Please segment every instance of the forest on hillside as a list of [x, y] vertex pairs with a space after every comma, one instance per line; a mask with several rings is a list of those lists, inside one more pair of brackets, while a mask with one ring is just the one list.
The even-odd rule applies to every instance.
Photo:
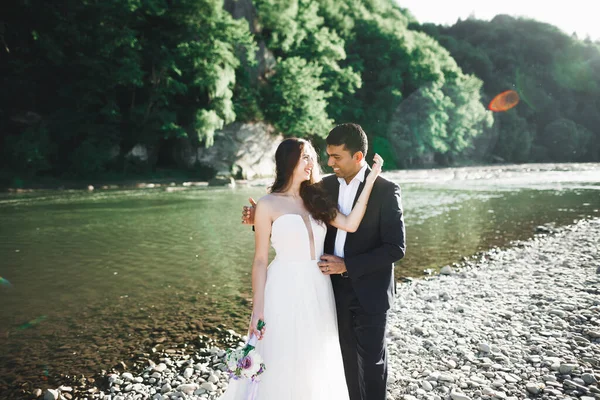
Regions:
[[465, 73], [474, 74], [483, 81], [483, 100], [488, 102], [497, 94], [506, 89], [516, 90], [521, 98], [521, 104], [510, 112], [495, 114], [493, 145], [488, 149], [489, 153], [511, 162], [576, 162], [600, 160], [600, 43], [594, 43], [590, 39], [580, 40], [574, 35], [567, 35], [554, 26], [536, 21], [503, 16], [498, 16], [489, 22], [473, 19], [458, 22], [449, 28], [431, 25], [410, 25], [432, 36], [449, 51]]
[[[368, 133], [372, 150], [381, 153], [390, 167], [411, 168], [434, 164], [506, 162], [573, 162], [600, 161], [600, 43], [577, 39], [546, 23], [500, 15], [490, 22], [470, 19], [445, 27], [420, 23], [392, 0], [292, 0], [284, 2], [273, 0], [67, 0], [58, 3], [35, 0], [18, 0], [0, 16], [0, 65], [2, 69], [0, 107], [0, 178], [5, 181], [18, 177], [92, 177], [128, 170], [127, 154], [138, 144], [162, 150], [184, 137], [201, 146], [211, 146], [215, 133], [232, 122], [266, 122], [284, 135], [310, 138], [318, 145], [336, 123], [353, 121], [362, 125]], [[515, 108], [499, 114], [486, 109], [493, 96], [510, 88], [518, 92], [522, 101]], [[162, 159], [160, 167], [176, 167], [176, 162]]]

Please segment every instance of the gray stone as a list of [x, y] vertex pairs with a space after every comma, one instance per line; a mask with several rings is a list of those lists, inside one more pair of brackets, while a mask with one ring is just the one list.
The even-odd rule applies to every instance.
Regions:
[[574, 340], [584, 348], [591, 343], [588, 339], [581, 336], [574, 336], [573, 339]]
[[566, 316], [568, 314], [564, 311], [559, 309], [554, 309], [549, 311], [549, 314], [554, 315], [555, 315], [562, 318]]
[[166, 393], [171, 391], [172, 390], [172, 386], [168, 383], [167, 383], [163, 385], [161, 389], [161, 393]]
[[454, 400], [470, 400], [471, 398], [463, 393], [457, 392], [451, 392], [450, 395], [451, 399]]
[[562, 394], [563, 393], [559, 390], [550, 388], [545, 388], [543, 391], [544, 394], [547, 394], [557, 396], [561, 396]]
[[438, 380], [444, 382], [454, 382], [455, 380], [455, 379], [452, 375], [448, 374], [440, 374]]
[[452, 268], [450, 266], [446, 265], [447, 266], [442, 267], [440, 271], [440, 274], [443, 275], [452, 275], [454, 272]]
[[44, 400], [58, 400], [60, 395], [58, 391], [59, 390], [51, 389], [47, 389], [44, 396]]
[[156, 373], [157, 372], [161, 373], [167, 370], [167, 365], [164, 363], [160, 363], [153, 367], [153, 369]]
[[576, 364], [561, 364], [559, 368], [559, 372], [562, 374], [567, 374], [571, 373], [574, 369], [578, 367], [578, 365]]
[[526, 385], [526, 390], [530, 393], [535, 395], [540, 393], [541, 391], [545, 389], [545, 385], [543, 383], [539, 383], [529, 382]]
[[425, 380], [421, 382], [421, 385], [424, 390], [428, 392], [433, 390], [433, 387], [431, 383], [426, 380]]
[[589, 385], [597, 383], [597, 381], [596, 377], [592, 374], [588, 373], [584, 373], [581, 378], [585, 383], [585, 384]]
[[183, 384], [177, 387], [177, 390], [188, 395], [192, 395], [199, 387], [197, 384], [193, 383], [188, 383], [190, 384]]
[[140, 383], [137, 383], [133, 385], [132, 390], [139, 393], [143, 393], [145, 391], [145, 387], [144, 385]]
[[586, 383], [583, 379], [575, 377], [575, 378], [571, 379], [574, 380], [572, 381], [578, 384], [584, 386], [582, 385], [586, 385]]
[[478, 347], [480, 351], [485, 353], [489, 353], [491, 352], [491, 348], [489, 344], [485, 343], [479, 343], [479, 345]]
[[246, 179], [252, 179], [260, 177], [269, 177], [274, 175], [274, 156], [276, 148], [283, 139], [281, 135], [277, 134], [273, 126], [261, 122], [251, 123], [242, 123], [236, 122], [215, 133], [213, 146], [206, 148], [201, 146], [197, 148], [196, 154], [190, 153], [187, 164], [192, 165], [196, 162], [214, 167], [218, 175], [227, 177], [239, 175]]
[[209, 392], [213, 392], [217, 390], [217, 386], [210, 382], [204, 382], [206, 383], [202, 383], [200, 387], [204, 389]]
[[576, 382], [566, 379], [563, 382], [563, 386], [572, 388], [583, 391], [584, 392], [588, 392], [588, 390], [585, 386], [577, 384]]

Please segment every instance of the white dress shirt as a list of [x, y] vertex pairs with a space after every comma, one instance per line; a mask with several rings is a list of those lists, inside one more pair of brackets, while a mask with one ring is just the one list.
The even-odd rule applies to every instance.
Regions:
[[[345, 179], [341, 178], [337, 178], [340, 183], [338, 199], [338, 206], [341, 213], [348, 215], [352, 210], [354, 200], [361, 182], [363, 182], [365, 178], [365, 173], [367, 169], [367, 164], [365, 164], [351, 181], [348, 185]], [[339, 257], [344, 258], [344, 247], [347, 235], [347, 232], [338, 229], [335, 241], [334, 254]]]

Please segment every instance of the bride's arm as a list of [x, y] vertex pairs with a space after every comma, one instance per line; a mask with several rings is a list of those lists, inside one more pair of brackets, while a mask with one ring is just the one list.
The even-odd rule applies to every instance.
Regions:
[[257, 326], [259, 320], [264, 320], [264, 295], [267, 273], [269, 244], [272, 220], [269, 210], [269, 203], [264, 199], [256, 205], [254, 220], [255, 234], [255, 251], [252, 268], [253, 311], [250, 326], [249, 333], [253, 333], [260, 339], [261, 339], [265, 329], [258, 331]]
[[331, 225], [337, 228], [351, 233], [356, 231], [364, 216], [369, 198], [375, 181], [378, 175], [380, 174], [383, 163], [383, 159], [377, 154], [375, 154], [373, 167], [366, 179], [364, 188], [355, 205], [349, 215], [345, 215], [338, 211], [335, 218], [331, 223]]

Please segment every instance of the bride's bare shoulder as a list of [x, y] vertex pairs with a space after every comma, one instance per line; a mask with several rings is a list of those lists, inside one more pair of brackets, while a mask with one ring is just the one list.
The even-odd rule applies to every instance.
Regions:
[[271, 193], [268, 194], [260, 198], [257, 203], [258, 204], [262, 203], [262, 204], [266, 205], [273, 202], [275, 200], [275, 196]]
[[260, 198], [257, 204], [257, 207], [262, 209], [262, 212], [269, 214], [273, 217], [279, 215], [287, 209], [288, 207], [284, 197], [277, 193], [270, 193]]
[[278, 203], [279, 203], [280, 199], [278, 199], [276, 195], [275, 195], [271, 193], [260, 198], [257, 203], [257, 207], [259, 207], [269, 212], [276, 208]]
[[261, 216], [268, 217], [272, 222], [279, 216], [280, 216], [285, 208], [285, 203], [282, 203], [282, 199], [280, 195], [271, 193], [264, 196], [258, 200], [256, 208], [256, 214], [263, 215]]

